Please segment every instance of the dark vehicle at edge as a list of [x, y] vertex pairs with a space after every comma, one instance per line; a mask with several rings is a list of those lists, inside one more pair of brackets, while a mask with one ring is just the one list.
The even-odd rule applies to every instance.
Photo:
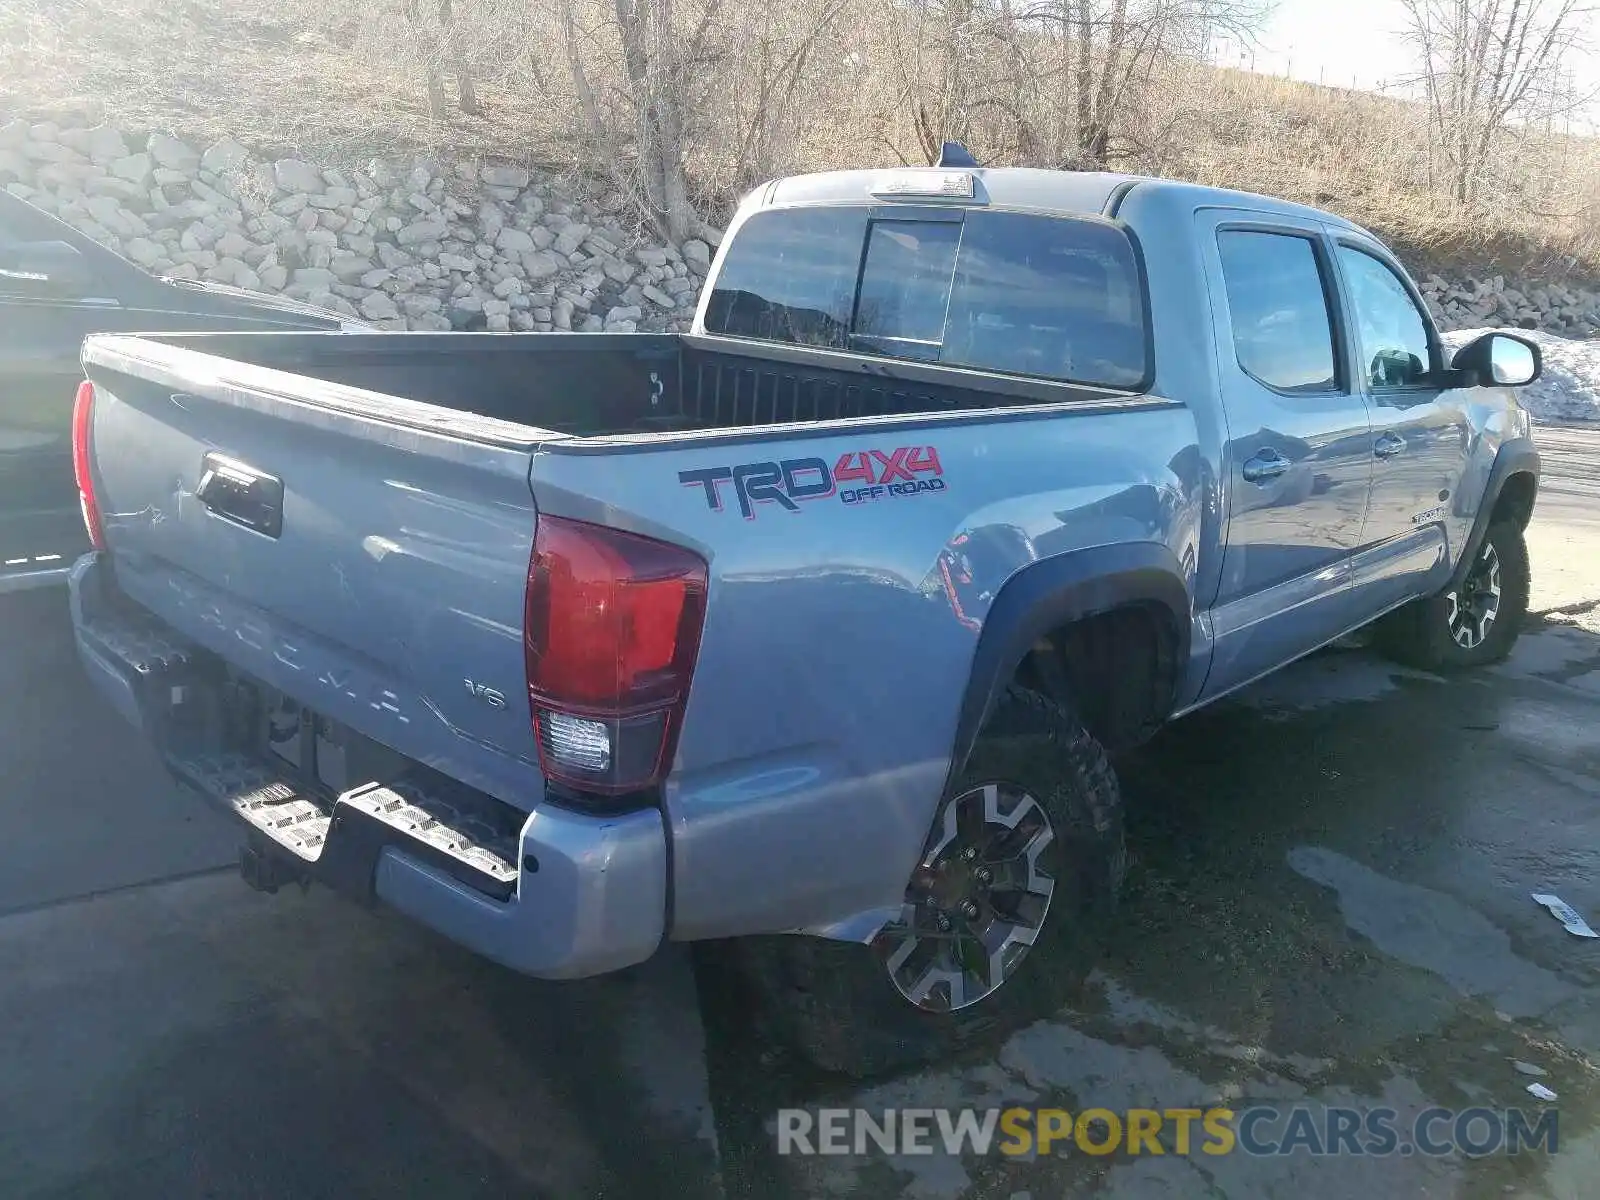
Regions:
[[72, 561], [89, 549], [74, 483], [70, 430], [75, 387], [82, 377], [79, 356], [83, 338], [95, 333], [332, 330], [366, 324], [305, 303], [215, 284], [158, 278], [21, 198], [0, 189], [0, 594], [65, 583]]

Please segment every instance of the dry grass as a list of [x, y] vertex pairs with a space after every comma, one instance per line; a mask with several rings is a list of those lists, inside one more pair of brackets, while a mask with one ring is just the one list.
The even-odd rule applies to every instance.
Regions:
[[[0, 10], [0, 117], [95, 111], [127, 131], [168, 130], [200, 143], [230, 134], [268, 155], [293, 154], [336, 163], [415, 153], [455, 159], [504, 158], [580, 176], [594, 172], [582, 139], [557, 14], [560, 3], [576, 3], [585, 54], [606, 103], [622, 103], [618, 59], [598, 0], [456, 0], [456, 52], [471, 65], [483, 111], [430, 115], [423, 63], [440, 60], [439, 35], [408, 24], [401, 1], [287, 0], [271, 10], [250, 0], [9, 0]], [[1600, 141], [1520, 130], [1492, 165], [1477, 211], [1458, 210], [1430, 181], [1428, 135], [1419, 107], [1395, 100], [1170, 60], [1129, 107], [1116, 144], [1121, 168], [1282, 195], [1338, 211], [1384, 234], [1420, 267], [1600, 278]], [[918, 159], [910, 116], [920, 79], [937, 74], [938, 51], [907, 31], [904, 8], [879, 0], [794, 0], [785, 6], [727, 0], [685, 106], [692, 110], [688, 160], [704, 213], [717, 220], [740, 191], [773, 174]], [[1014, 72], [992, 95], [975, 94], [967, 117], [974, 149], [989, 162], [1015, 161], [1019, 122], [1048, 123], [1049, 113], [1018, 112], [1022, 89]], [[761, 86], [815, 28], [824, 12], [830, 19], [790, 78], [776, 91]], [[1001, 79], [992, 62], [974, 61], [977, 79]]]
[[484, 108], [477, 118], [453, 111], [443, 121], [430, 116], [420, 68], [396, 31], [405, 28], [399, 18], [375, 23], [350, 3], [322, 4], [296, 0], [271, 8], [244, 0], [8, 0], [0, 9], [0, 110], [32, 116], [95, 110], [126, 131], [172, 131], [201, 144], [229, 134], [268, 155], [295, 154], [339, 162], [412, 151], [533, 160], [552, 149], [534, 100], [490, 83], [480, 86]]
[[1187, 67], [1188, 85], [1172, 89], [1181, 98], [1169, 120], [1184, 131], [1175, 148], [1153, 166], [1159, 173], [1282, 196], [1331, 210], [1378, 231], [1410, 257], [1434, 270], [1492, 270], [1525, 275], [1594, 277], [1600, 273], [1600, 140], [1524, 129], [1508, 136], [1483, 183], [1484, 199], [1476, 209], [1460, 209], [1430, 174], [1430, 136], [1421, 106], [1393, 98], [1229, 71]]

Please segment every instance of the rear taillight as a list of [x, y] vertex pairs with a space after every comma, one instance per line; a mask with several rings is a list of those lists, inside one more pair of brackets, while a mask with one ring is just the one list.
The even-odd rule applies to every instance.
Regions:
[[84, 522], [92, 546], [99, 551], [106, 548], [101, 515], [94, 489], [90, 455], [90, 433], [95, 392], [92, 382], [85, 380], [79, 384], [76, 394], [72, 422], [72, 452], [74, 473]]
[[542, 515], [538, 520], [528, 577], [524, 634], [527, 677], [536, 739], [545, 778], [579, 791], [609, 796], [642, 790], [657, 784], [671, 766], [705, 614], [707, 568], [704, 559], [680, 547], [602, 526]]

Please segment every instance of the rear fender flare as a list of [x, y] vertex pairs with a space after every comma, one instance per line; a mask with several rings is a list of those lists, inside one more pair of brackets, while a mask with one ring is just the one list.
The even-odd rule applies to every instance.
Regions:
[[[1177, 665], [1171, 684], [1174, 693], [1189, 657], [1192, 601], [1179, 560], [1167, 546], [1151, 541], [1092, 548], [1043, 559], [1019, 570], [1006, 581], [990, 607], [982, 627], [959, 713], [947, 785], [962, 772], [978, 735], [999, 698], [1034, 645], [1049, 631], [1080, 619], [1135, 605], [1156, 606], [1168, 614], [1177, 641], [1172, 660]], [[1168, 696], [1163, 717], [1173, 707]]]

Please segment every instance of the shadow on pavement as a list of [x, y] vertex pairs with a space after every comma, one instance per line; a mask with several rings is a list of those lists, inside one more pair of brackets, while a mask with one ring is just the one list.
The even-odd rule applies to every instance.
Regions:
[[212, 876], [16, 916], [0, 924], [0, 1012], [10, 1044], [0, 1096], [0, 1193], [8, 1197], [469, 1197], [717, 1194], [693, 982], [683, 955], [666, 955], [634, 972], [580, 984], [539, 984], [478, 961], [382, 914], [366, 914], [322, 892], [258, 897], [233, 878]]
[[112, 712], [83, 676], [73, 647], [64, 593], [47, 591], [0, 597], [0, 778], [6, 801], [0, 805], [0, 915], [90, 893], [194, 874], [236, 862], [237, 839], [221, 818], [179, 796], [145, 739]]

